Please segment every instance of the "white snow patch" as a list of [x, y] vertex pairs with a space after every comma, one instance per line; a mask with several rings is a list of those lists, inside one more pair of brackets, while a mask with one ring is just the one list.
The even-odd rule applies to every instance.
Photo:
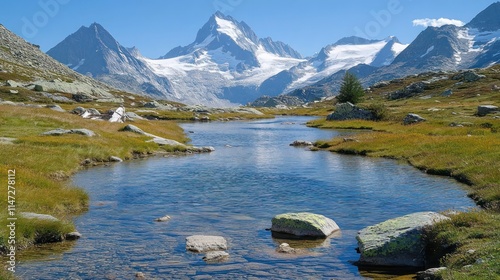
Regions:
[[217, 30], [221, 33], [228, 35], [232, 39], [241, 47], [245, 49], [250, 50], [254, 47], [255, 47], [255, 44], [247, 38], [239, 28], [231, 21], [223, 19], [216, 17], [216, 21], [218, 26]]
[[75, 71], [85, 63], [85, 59], [81, 59], [78, 64], [74, 67], [71, 69]]
[[433, 49], [434, 51], [435, 46], [434, 45], [430, 47], [429, 47], [426, 52], [425, 54], [424, 52], [424, 54], [420, 56], [422, 58], [429, 54]]

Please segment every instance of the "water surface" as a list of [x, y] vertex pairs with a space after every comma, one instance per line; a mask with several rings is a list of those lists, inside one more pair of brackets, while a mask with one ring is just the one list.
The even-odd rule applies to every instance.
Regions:
[[[298, 139], [314, 141], [353, 132], [313, 129], [303, 125], [310, 118], [300, 117], [282, 117], [271, 120], [222, 123], [190, 123], [182, 125], [196, 146], [215, 146], [216, 152], [189, 156], [159, 157], [94, 168], [78, 173], [73, 182], [90, 193], [91, 202], [90, 211], [76, 219], [76, 227], [84, 236], [70, 248], [62, 252], [44, 252], [43, 260], [27, 261], [20, 264], [19, 275], [26, 279], [133, 279], [136, 272], [142, 272], [150, 279], [348, 279], [363, 278], [357, 268], [350, 262], [358, 259], [355, 237], [358, 230], [390, 218], [421, 211], [463, 210], [474, 205], [461, 185], [450, 179], [426, 175], [411, 167], [392, 160], [342, 155], [326, 152], [312, 152], [303, 148], [289, 147], [290, 143]], [[292, 257], [275, 253], [275, 249], [283, 240], [274, 240], [268, 230], [272, 217], [281, 213], [303, 211], [318, 213], [334, 219], [341, 228], [341, 232], [324, 241], [303, 243], [292, 242], [292, 246], [306, 248], [308, 254]], [[230, 259], [227, 263], [206, 265], [202, 259], [203, 255], [185, 252], [185, 237], [193, 234], [222, 235], [228, 239]], [[157, 223], [152, 220], [165, 215], [173, 217], [168, 223]]]

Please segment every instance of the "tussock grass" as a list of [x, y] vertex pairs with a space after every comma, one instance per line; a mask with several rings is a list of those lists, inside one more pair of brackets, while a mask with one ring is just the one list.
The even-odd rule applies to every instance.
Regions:
[[[93, 162], [107, 162], [110, 156], [116, 156], [126, 159], [149, 154], [161, 150], [157, 144], [145, 142], [149, 137], [129, 132], [119, 132], [126, 124], [111, 123], [103, 121], [87, 120], [69, 113], [62, 113], [47, 109], [38, 109], [14, 106], [0, 106], [0, 137], [9, 137], [16, 138], [15, 144], [0, 144], [0, 171], [6, 175], [9, 169], [16, 169], [16, 212], [33, 212], [54, 215], [61, 222], [52, 222], [18, 219], [17, 234], [21, 247], [26, 247], [32, 244], [60, 240], [64, 234], [75, 230], [69, 219], [74, 215], [81, 213], [88, 208], [88, 196], [83, 190], [70, 185], [67, 180], [72, 174], [80, 169], [83, 160], [89, 159]], [[152, 134], [182, 142], [188, 141], [183, 131], [177, 124], [167, 121], [138, 121], [133, 124]], [[89, 137], [74, 134], [61, 136], [42, 136], [41, 133], [58, 128], [70, 129], [85, 128], [93, 131], [99, 136]], [[0, 248], [4, 248], [7, 234], [6, 229], [0, 227]], [[7, 209], [7, 192], [0, 192], [0, 207]], [[164, 147], [164, 151], [174, 151], [175, 147]], [[0, 214], [0, 219], [6, 219], [6, 211]]]

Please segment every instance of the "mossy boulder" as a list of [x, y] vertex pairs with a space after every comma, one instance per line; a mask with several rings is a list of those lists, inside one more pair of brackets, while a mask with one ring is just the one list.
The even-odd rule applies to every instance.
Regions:
[[449, 219], [448, 217], [434, 212], [420, 212], [388, 220], [373, 226], [366, 227], [358, 233], [357, 238], [359, 248], [360, 256], [359, 264], [373, 266], [397, 266], [424, 267], [425, 263], [425, 241], [422, 235], [425, 228], [443, 220]]
[[273, 218], [271, 230], [274, 233], [291, 235], [289, 237], [300, 238], [326, 238], [334, 232], [339, 230], [338, 225], [332, 220], [322, 215], [304, 212], [300, 213], [287, 213], [278, 215]]

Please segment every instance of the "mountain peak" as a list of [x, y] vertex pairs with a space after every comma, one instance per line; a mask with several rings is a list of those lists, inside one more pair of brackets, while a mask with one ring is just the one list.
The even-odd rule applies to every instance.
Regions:
[[467, 24], [466, 27], [475, 28], [481, 31], [493, 31], [500, 30], [500, 2], [495, 2], [482, 11]]
[[349, 37], [345, 37], [337, 41], [334, 45], [362, 45], [369, 44], [381, 41], [379, 40], [371, 40], [355, 36], [351, 36]]

